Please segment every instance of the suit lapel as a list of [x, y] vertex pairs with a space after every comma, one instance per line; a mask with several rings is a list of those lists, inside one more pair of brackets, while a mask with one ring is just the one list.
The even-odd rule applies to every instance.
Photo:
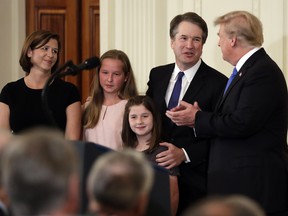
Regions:
[[164, 68], [161, 79], [161, 83], [158, 83], [158, 85], [162, 88], [158, 88], [159, 92], [157, 93], [158, 97], [157, 100], [159, 101], [160, 111], [161, 114], [164, 121], [165, 126], [164, 126], [166, 131], [164, 132], [169, 134], [171, 130], [175, 125], [165, 114], [167, 109], [168, 109], [167, 106], [165, 99], [166, 93], [171, 77], [174, 70], [175, 64], [169, 64]]
[[265, 50], [262, 47], [261, 49], [255, 52], [244, 64], [240, 69], [240, 70], [237, 74], [228, 88], [226, 92], [220, 100], [217, 106], [216, 105], [216, 110], [218, 110], [221, 106], [231, 91], [241, 79], [243, 79], [247, 73], [248, 69], [252, 66], [253, 66], [254, 62], [262, 56], [266, 54]]
[[242, 67], [233, 80], [225, 93], [219, 100], [218, 104], [216, 106], [216, 110], [218, 110], [221, 106], [230, 92], [239, 81], [243, 78], [246, 73], [246, 69], [245, 69]]
[[169, 64], [165, 70], [165, 73], [163, 73], [162, 82], [158, 84], [163, 87], [161, 88], [159, 88], [159, 96], [158, 100], [161, 100], [161, 110], [167, 110], [167, 107], [165, 99], [166, 93], [170, 80], [172, 74], [175, 66], [175, 64]]
[[200, 66], [196, 73], [183, 97], [183, 100], [187, 102], [193, 103], [195, 99], [195, 97], [198, 93], [203, 85], [205, 81], [206, 72], [205, 68], [206, 64], [202, 61]]

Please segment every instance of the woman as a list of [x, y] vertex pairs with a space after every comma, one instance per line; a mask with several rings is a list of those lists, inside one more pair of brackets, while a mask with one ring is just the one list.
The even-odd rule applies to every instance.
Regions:
[[[51, 75], [56, 69], [59, 62], [60, 40], [58, 34], [43, 30], [39, 30], [34, 32], [27, 37], [23, 46], [19, 62], [22, 68], [26, 72], [26, 76], [14, 82], [7, 83], [2, 90], [0, 97], [0, 128], [8, 129], [17, 134], [27, 129], [34, 127], [52, 126], [45, 114], [42, 106], [41, 93], [47, 81]], [[54, 118], [59, 128], [63, 131], [66, 139], [72, 140], [76, 140], [80, 139], [81, 129], [81, 107], [80, 96], [77, 88], [72, 84], [56, 78], [49, 87], [48, 104]]]
[[93, 142], [110, 148], [116, 150], [122, 149], [122, 141], [121, 136], [123, 115], [125, 106], [129, 98], [138, 95], [133, 72], [128, 56], [123, 51], [117, 50], [109, 50], [100, 57], [100, 65], [94, 79], [94, 85], [92, 91], [91, 96], [84, 105], [83, 124], [84, 125], [83, 138], [86, 141]]

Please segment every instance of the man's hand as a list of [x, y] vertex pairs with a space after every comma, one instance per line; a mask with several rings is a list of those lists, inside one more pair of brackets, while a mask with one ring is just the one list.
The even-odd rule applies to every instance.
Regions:
[[179, 165], [184, 161], [186, 160], [185, 154], [184, 153], [182, 149], [177, 147], [170, 143], [164, 142], [159, 144], [162, 146], [166, 146], [168, 149], [156, 155], [156, 161], [158, 164], [159, 165], [164, 167], [168, 169], [170, 169]]
[[202, 110], [198, 107], [198, 102], [194, 102], [194, 104], [193, 105], [188, 103], [184, 101], [181, 101], [179, 105], [176, 107], [170, 110], [167, 110], [166, 112], [166, 116], [171, 119], [171, 121], [175, 123], [178, 126], [185, 126], [194, 127], [195, 125], [195, 117], [197, 112]]

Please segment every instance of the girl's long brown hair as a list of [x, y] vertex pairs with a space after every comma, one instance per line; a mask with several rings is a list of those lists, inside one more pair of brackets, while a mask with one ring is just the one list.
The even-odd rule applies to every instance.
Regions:
[[121, 61], [123, 65], [123, 69], [124, 73], [127, 78], [127, 80], [123, 85], [119, 93], [119, 97], [122, 99], [128, 99], [138, 95], [138, 93], [135, 80], [133, 71], [128, 57], [123, 51], [114, 49], [108, 51], [101, 56], [100, 60], [100, 64], [96, 71], [94, 78], [94, 82], [93, 87], [91, 93], [92, 97], [90, 103], [84, 111], [83, 116], [83, 124], [84, 128], [91, 128], [95, 127], [98, 122], [103, 102], [104, 102], [104, 96], [103, 89], [100, 84], [99, 77], [99, 73], [102, 63], [104, 59], [116, 59]]

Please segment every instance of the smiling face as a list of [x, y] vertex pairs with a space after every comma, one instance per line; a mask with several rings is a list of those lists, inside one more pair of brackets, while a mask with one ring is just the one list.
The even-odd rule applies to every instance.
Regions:
[[151, 112], [143, 105], [142, 104], [140, 105], [135, 105], [130, 107], [129, 117], [129, 122], [131, 130], [137, 135], [137, 137], [141, 136], [144, 137], [144, 135], [147, 139], [147, 140], [151, 138], [152, 131], [153, 127], [153, 116]]
[[178, 32], [172, 40], [171, 38], [171, 46], [174, 52], [176, 60], [176, 62], [179, 68], [183, 71], [195, 65], [200, 58], [201, 58], [203, 46], [203, 41], [202, 37], [203, 33], [202, 29], [198, 26], [190, 22], [184, 21], [183, 21], [179, 24], [178, 28]]
[[116, 94], [120, 91], [124, 84], [127, 78], [123, 70], [123, 64], [120, 60], [116, 59], [112, 59], [106, 58], [107, 59], [103, 59], [100, 70], [99, 71], [99, 79], [101, 87], [103, 88], [104, 94]]
[[57, 40], [53, 39], [50, 39], [46, 44], [38, 48], [32, 49], [34, 50], [29, 49], [27, 56], [29, 57], [32, 64], [33, 65], [31, 69], [35, 69], [47, 72], [50, 72], [52, 68], [56, 62], [58, 57], [58, 44]]

